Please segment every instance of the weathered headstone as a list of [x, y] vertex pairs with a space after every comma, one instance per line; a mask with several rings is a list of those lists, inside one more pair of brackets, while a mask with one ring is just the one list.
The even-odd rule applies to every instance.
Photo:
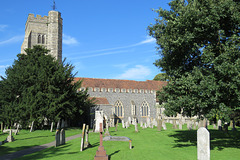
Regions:
[[89, 139], [88, 141], [89, 137], [89, 125], [86, 125], [86, 133], [85, 131], [86, 135], [86, 136], [84, 144], [84, 148], [86, 148], [90, 146]]
[[143, 122], [141, 120], [140, 125], [140, 127], [143, 127]]
[[51, 127], [50, 132], [54, 131], [53, 130], [53, 124], [55, 123], [51, 122]]
[[104, 135], [106, 136], [110, 136], [109, 129], [109, 125], [107, 120], [106, 122], [106, 130]]
[[146, 128], [149, 127], [150, 127], [150, 123], [151, 123], [150, 117], [147, 117], [147, 122], [146, 126], [147, 124]]
[[96, 156], [95, 154], [94, 160], [108, 160], [108, 155], [107, 155], [105, 150], [104, 149], [103, 142], [103, 138], [102, 134], [103, 130], [102, 123], [100, 123], [100, 146], [99, 146], [97, 151], [96, 152]]
[[135, 123], [135, 132], [138, 132], [138, 125], [139, 124]]
[[128, 117], [128, 123], [131, 124], [132, 124], [132, 122], [131, 117]]
[[3, 122], [1, 122], [1, 132], [3, 132]]
[[57, 128], [55, 135], [55, 147], [59, 146], [60, 144], [60, 132]]
[[63, 129], [61, 129], [60, 136], [60, 145], [64, 145], [65, 143], [65, 130]]
[[[81, 141], [80, 151], [83, 151], [84, 147], [85, 131], [85, 125], [87, 124], [83, 124], [82, 132], [82, 136]], [[101, 122], [101, 124], [102, 124], [102, 123]]]
[[167, 129], [164, 119], [162, 122], [162, 126], [164, 130], [168, 130]]
[[157, 123], [157, 127], [158, 131], [161, 131], [162, 127], [162, 120], [158, 119]]
[[95, 132], [99, 132], [100, 127], [99, 124], [102, 123], [103, 123], [103, 111], [95, 111], [95, 116], [96, 124], [95, 122], [96, 125]]
[[31, 133], [33, 131], [34, 123], [34, 121], [32, 121], [32, 123], [30, 131]]
[[10, 128], [9, 135], [6, 140], [8, 142], [13, 142], [14, 140], [13, 136], [12, 135], [12, 130]]
[[197, 132], [197, 154], [198, 160], [210, 160], [210, 136], [208, 130], [204, 127], [200, 127]]
[[122, 128], [125, 128], [125, 123], [123, 119], [122, 122]]
[[144, 123], [144, 128], [147, 128], [147, 123]]
[[179, 124], [179, 129], [182, 130], [182, 121], [180, 119]]
[[193, 123], [193, 128], [196, 129], [197, 123], [196, 125], [196, 120], [194, 120]]
[[117, 131], [117, 130], [119, 119], [117, 119], [117, 122], [115, 127], [115, 131]]
[[17, 128], [15, 134], [16, 136], [18, 134], [19, 130], [19, 124], [17, 124]]
[[218, 130], [222, 130], [222, 123], [220, 119], [218, 121]]
[[173, 129], [177, 129], [176, 120], [174, 118], [173, 123]]
[[127, 121], [126, 124], [126, 128], [130, 127], [129, 126], [129, 121]]

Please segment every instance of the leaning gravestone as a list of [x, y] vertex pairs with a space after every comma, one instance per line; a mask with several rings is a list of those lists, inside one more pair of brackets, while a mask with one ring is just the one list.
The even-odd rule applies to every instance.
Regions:
[[86, 148], [90, 146], [90, 144], [88, 140], [89, 138], [88, 139], [89, 135], [89, 125], [87, 125], [86, 128], [86, 138], [84, 144], [84, 148]]
[[158, 119], [157, 123], [157, 127], [158, 131], [161, 131], [162, 127], [162, 120]]
[[125, 128], [125, 124], [123, 119], [122, 122], [122, 128]]
[[95, 128], [95, 132], [100, 132], [100, 128], [99, 124], [102, 123], [103, 123], [103, 111], [95, 111], [95, 118], [96, 122], [95, 120], [96, 127]]
[[[80, 151], [83, 151], [84, 147], [85, 131], [85, 124], [83, 124], [82, 135], [81, 142]], [[100, 130], [99, 129], [99, 131], [100, 131]]]
[[209, 131], [204, 127], [200, 127], [197, 132], [197, 154], [198, 160], [210, 160], [210, 138]]
[[57, 128], [57, 130], [55, 134], [55, 147], [59, 146], [60, 144], [60, 132]]

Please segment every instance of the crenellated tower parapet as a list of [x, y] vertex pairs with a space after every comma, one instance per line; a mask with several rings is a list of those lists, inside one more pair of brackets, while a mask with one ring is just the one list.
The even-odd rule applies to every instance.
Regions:
[[33, 48], [34, 45], [41, 45], [50, 50], [50, 54], [56, 59], [60, 62], [62, 61], [62, 22], [61, 13], [56, 11], [49, 11], [48, 16], [44, 16], [38, 15], [34, 16], [34, 14], [29, 14], [28, 17], [27, 21], [25, 25], [25, 37], [23, 43], [21, 47], [21, 53], [26, 54], [24, 50], [27, 48]]

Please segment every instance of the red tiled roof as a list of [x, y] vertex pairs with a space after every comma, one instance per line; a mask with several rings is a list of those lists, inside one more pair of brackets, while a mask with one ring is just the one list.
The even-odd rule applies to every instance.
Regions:
[[83, 80], [82, 85], [82, 87], [103, 88], [108, 88], [131, 89], [136, 89], [153, 90], [158, 90], [162, 88], [163, 86], [167, 85], [167, 82], [165, 81], [155, 81], [151, 80], [143, 81], [125, 80], [111, 79], [106, 79], [90, 78], [86, 78], [76, 77], [74, 81]]
[[94, 101], [93, 102], [98, 105], [101, 104], [109, 104], [108, 100], [104, 97], [90, 97], [90, 99], [94, 99]]

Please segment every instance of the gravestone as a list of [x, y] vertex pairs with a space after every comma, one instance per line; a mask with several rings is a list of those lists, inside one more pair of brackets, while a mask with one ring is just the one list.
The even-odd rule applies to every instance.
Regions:
[[138, 125], [139, 124], [135, 123], [135, 132], [138, 132]]
[[148, 126], [144, 128], [150, 127], [150, 123], [151, 123], [150, 117], [147, 117], [147, 124], [146, 125]]
[[158, 131], [161, 131], [162, 127], [162, 120], [158, 119], [157, 123], [157, 127]]
[[32, 121], [32, 123], [30, 131], [31, 133], [33, 131], [34, 123], [34, 121]]
[[143, 127], [143, 122], [141, 120], [140, 125], [140, 127]]
[[89, 137], [89, 125], [86, 125], [86, 133], [85, 131], [86, 135], [86, 136], [84, 144], [84, 148], [86, 148], [90, 146], [89, 139], [88, 141]]
[[9, 135], [6, 140], [8, 142], [13, 142], [14, 140], [13, 136], [12, 135], [12, 130], [10, 128]]
[[[85, 131], [85, 125], [87, 124], [83, 124], [82, 135], [81, 142], [80, 151], [83, 151], [84, 147]], [[102, 123], [101, 122], [101, 124], [102, 124]]]
[[65, 130], [63, 129], [61, 129], [60, 136], [60, 145], [64, 145], [65, 143]]
[[196, 129], [197, 123], [196, 125], [196, 120], [194, 120], [193, 123], [193, 128]]
[[147, 124], [145, 122], [144, 124], [144, 128], [147, 128]]
[[130, 127], [129, 126], [129, 121], [127, 121], [126, 124], [126, 128]]
[[119, 119], [117, 119], [117, 122], [115, 127], [115, 131], [117, 131], [117, 130]]
[[162, 122], [162, 126], [164, 130], [168, 130], [167, 129], [164, 119]]
[[224, 124], [224, 132], [228, 132], [228, 125], [226, 121]]
[[128, 117], [128, 123], [131, 124], [132, 124], [132, 122], [131, 117]]
[[114, 127], [114, 115], [110, 115], [110, 127]]
[[220, 130], [221, 132], [222, 128], [222, 123], [220, 119], [218, 121], [218, 130]]
[[100, 146], [99, 146], [97, 151], [96, 152], [96, 156], [95, 154], [94, 160], [108, 160], [108, 154], [107, 156], [105, 149], [104, 151], [103, 140], [103, 136], [102, 135], [103, 129], [102, 125], [103, 126], [101, 122], [100, 124]]
[[179, 124], [179, 129], [182, 130], [182, 121], [180, 119]]
[[50, 132], [54, 131], [53, 130], [53, 124], [55, 123], [51, 122], [51, 127]]
[[173, 129], [177, 129], [176, 120], [174, 118], [173, 123]]
[[122, 122], [122, 128], [125, 128], [125, 123], [123, 119]]
[[204, 127], [200, 127], [197, 132], [197, 154], [198, 160], [210, 160], [210, 138], [209, 131]]
[[60, 144], [60, 132], [57, 128], [55, 135], [55, 147], [59, 146]]
[[96, 127], [95, 128], [95, 132], [99, 132], [100, 127], [99, 124], [102, 123], [103, 123], [103, 111], [95, 111], [95, 118], [96, 122], [95, 120]]

